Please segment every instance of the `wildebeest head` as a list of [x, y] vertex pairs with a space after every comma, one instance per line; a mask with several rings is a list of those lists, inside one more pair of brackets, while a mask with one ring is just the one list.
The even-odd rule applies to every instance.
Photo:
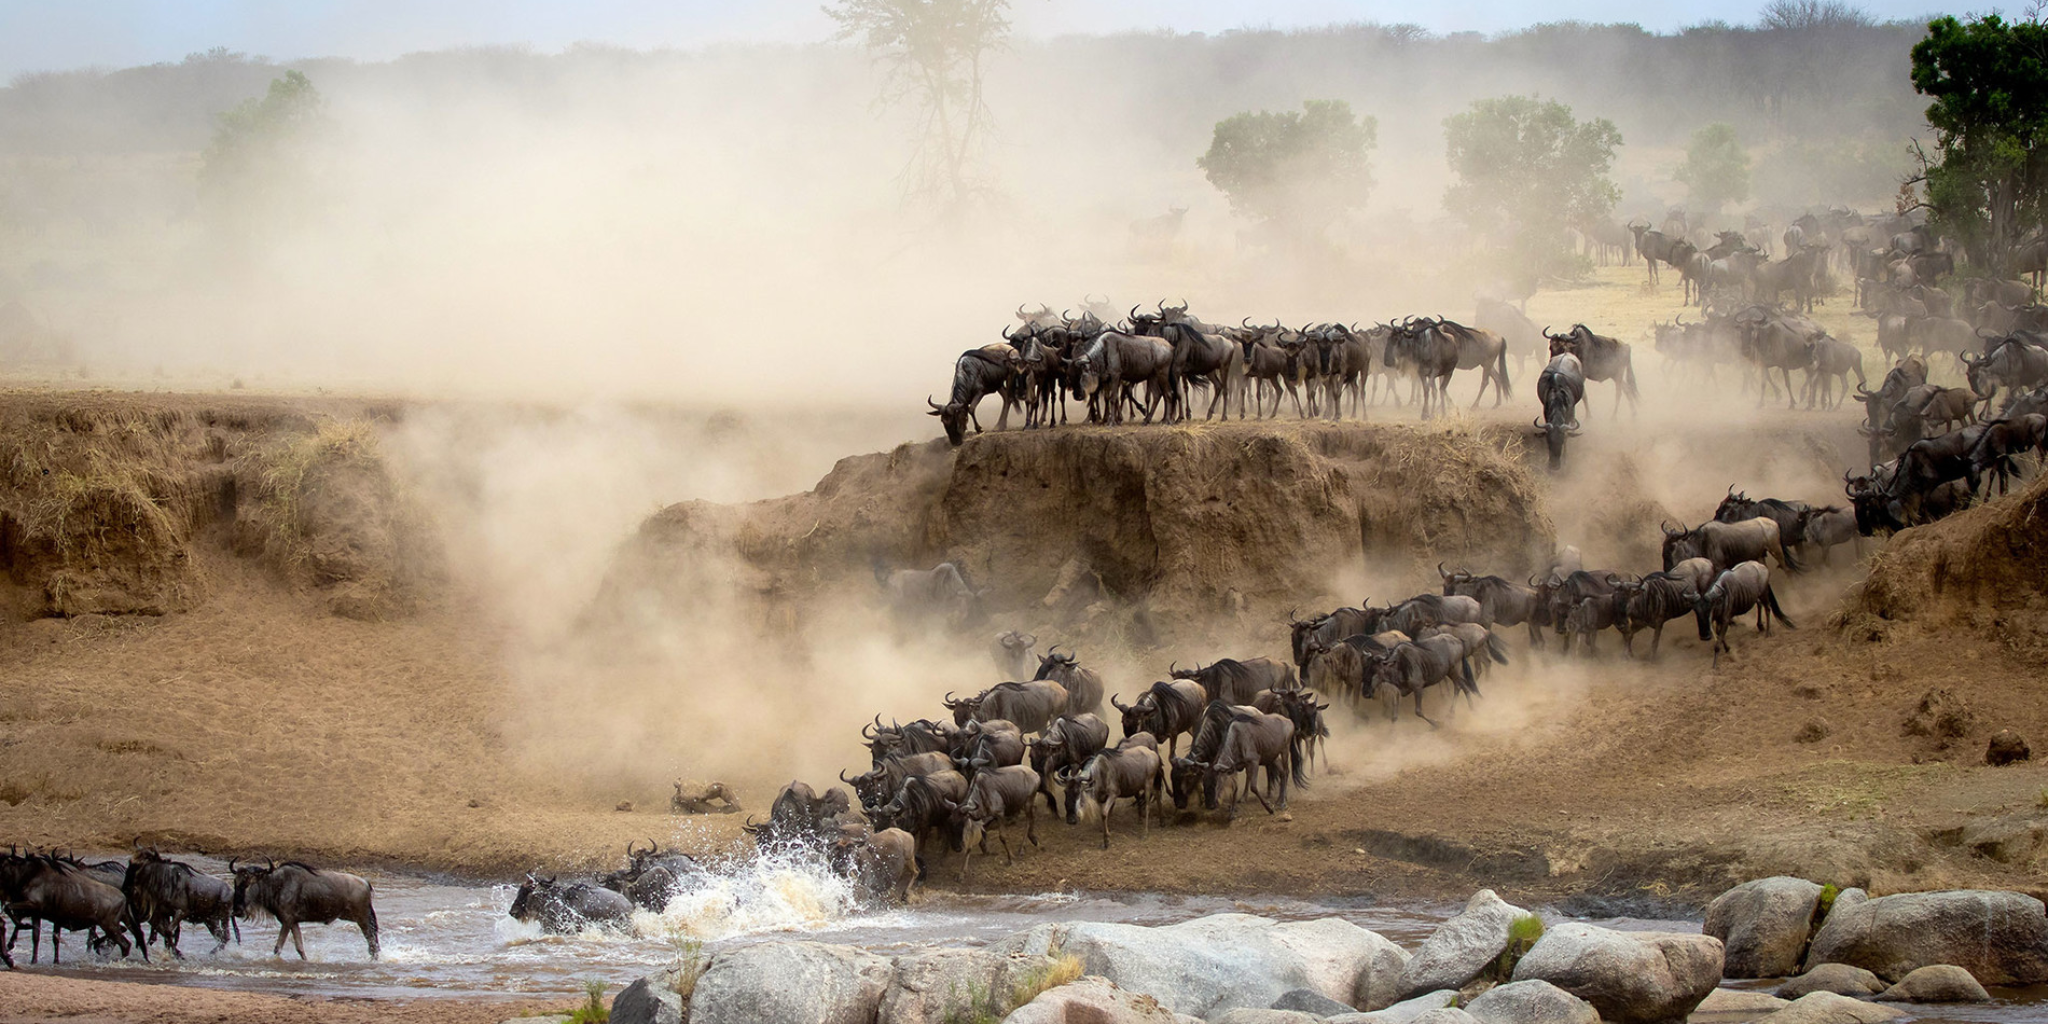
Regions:
[[1682, 524], [1675, 529], [1667, 522], [1659, 524], [1664, 536], [1663, 547], [1664, 568], [1667, 570], [1683, 560], [1704, 555], [1703, 546], [1698, 537], [1696, 531], [1684, 528]]
[[939, 417], [950, 444], [956, 447], [963, 443], [965, 427], [967, 420], [967, 409], [962, 403], [952, 402], [941, 406], [928, 396], [929, 415]]
[[1554, 358], [1568, 352], [1575, 355], [1580, 355], [1579, 348], [1579, 340], [1576, 333], [1555, 334], [1546, 326], [1541, 333], [1549, 343], [1548, 352], [1549, 357]]
[[[508, 912], [515, 920], [530, 921], [539, 914], [539, 902], [544, 901], [552, 892], [556, 884], [555, 877], [542, 878], [534, 872], [528, 872], [516, 893]], [[238, 884], [237, 897], [239, 902], [240, 888]]]
[[944, 706], [953, 711], [955, 726], [965, 727], [974, 717], [979, 708], [981, 701], [981, 695], [967, 698], [955, 698], [952, 691], [948, 691], [943, 701]]
[[265, 865], [243, 864], [231, 858], [229, 869], [234, 878], [232, 904], [232, 912], [235, 917], [249, 917], [252, 912], [263, 912], [267, 910], [265, 903], [270, 880], [277, 867], [273, 860]]
[[1110, 698], [1110, 702], [1114, 708], [1120, 712], [1123, 731], [1126, 736], [1145, 730], [1146, 721], [1155, 709], [1155, 702], [1149, 692], [1141, 696], [1135, 704], [1125, 704], [1113, 693]]

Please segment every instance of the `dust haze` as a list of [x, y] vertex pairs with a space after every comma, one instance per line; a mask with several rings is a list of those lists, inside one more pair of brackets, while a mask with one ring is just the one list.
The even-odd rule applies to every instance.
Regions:
[[[490, 49], [420, 54], [385, 63], [298, 62], [326, 103], [305, 176], [230, 240], [194, 193], [215, 117], [287, 70], [225, 53], [147, 68], [23, 76], [0, 93], [0, 304], [19, 300], [45, 342], [0, 373], [69, 385], [355, 392], [430, 400], [385, 432], [386, 449], [438, 525], [461, 591], [503, 637], [507, 734], [531, 768], [599, 795], [659, 799], [669, 778], [728, 777], [758, 788], [859, 764], [858, 723], [941, 714], [935, 697], [997, 682], [985, 640], [898, 630], [869, 588], [849, 588], [798, 629], [717, 597], [751, 585], [737, 564], [702, 580], [707, 600], [686, 612], [599, 602], [619, 554], [648, 515], [679, 501], [743, 502], [807, 489], [839, 458], [936, 435], [921, 398], [945, 393], [955, 355], [995, 340], [1020, 302], [1073, 308], [1089, 293], [1126, 305], [1186, 299], [1208, 319], [1381, 320], [1422, 311], [1469, 317], [1483, 241], [1444, 215], [1443, 119], [1481, 97], [1537, 93], [1621, 128], [1616, 218], [1657, 217], [1686, 198], [1671, 174], [1694, 127], [1733, 122], [1756, 158], [1756, 207], [1887, 206], [1919, 114], [1905, 72], [1913, 25], [1859, 26], [1827, 41], [1721, 26], [1659, 37], [1631, 27], [1548, 25], [1492, 39], [1353, 24], [1297, 33], [1161, 34], [1020, 39], [992, 65], [987, 98], [995, 125], [975, 168], [989, 198], [961, 219], [942, 219], [903, 192], [909, 115], [876, 102], [876, 70], [863, 53], [827, 45], [647, 52], [583, 46], [557, 55]], [[1731, 481], [1759, 493], [1824, 501], [1841, 451], [1813, 451], [1764, 465], [1736, 446], [1747, 408], [1659, 378], [1647, 345], [1637, 346], [1647, 401], [1635, 435], [1586, 443], [1625, 450], [1607, 468], [1575, 470], [1549, 496], [1559, 542], [1583, 548], [1590, 568], [1653, 569], [1656, 517], [1699, 521]], [[1312, 257], [1268, 248], [1194, 166], [1216, 122], [1242, 110], [1287, 110], [1328, 97], [1379, 120], [1372, 199]], [[1461, 727], [1516, 734], [1569, 706], [1581, 683], [1568, 671], [1503, 686]], [[1335, 569], [1327, 595], [1346, 604], [1436, 589], [1406, 564]], [[1634, 342], [1647, 317], [1586, 312], [1568, 292], [1544, 291], [1528, 303], [1538, 324], [1580, 321]], [[1126, 697], [1159, 676], [1151, 651], [1083, 651]], [[1283, 655], [1272, 624], [1221, 624], [1216, 648], [1173, 656]], [[1189, 213], [1171, 243], [1146, 243], [1131, 226], [1180, 205]], [[1370, 755], [1381, 768], [1433, 755], [1446, 740], [1431, 736]], [[1617, 488], [1633, 502], [1625, 521], [1570, 511]]]

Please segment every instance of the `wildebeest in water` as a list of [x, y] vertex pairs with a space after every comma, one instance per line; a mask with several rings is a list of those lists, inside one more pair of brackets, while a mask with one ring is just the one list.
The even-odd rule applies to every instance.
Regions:
[[373, 905], [373, 886], [354, 874], [314, 868], [296, 861], [258, 865], [229, 862], [234, 875], [233, 910], [236, 917], [268, 916], [279, 923], [279, 934], [272, 954], [279, 957], [288, 936], [302, 959], [306, 959], [300, 928], [301, 923], [329, 924], [340, 920], [355, 923], [363, 933], [372, 960], [379, 956], [378, 922]]

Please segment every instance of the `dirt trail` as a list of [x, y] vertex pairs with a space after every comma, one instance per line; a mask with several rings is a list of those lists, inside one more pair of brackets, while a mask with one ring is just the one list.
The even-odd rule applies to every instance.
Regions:
[[[627, 840], [654, 836], [704, 851], [736, 847], [739, 821], [662, 815], [673, 766], [731, 728], [691, 717], [701, 684], [667, 654], [613, 641], [736, 593], [735, 650], [757, 652], [764, 627], [815, 646], [767, 654], [740, 694], [797, 693], [809, 708], [741, 781], [758, 808], [776, 782], [858, 764], [857, 721], [932, 713], [940, 690], [986, 685], [987, 655], [914, 637], [888, 642], [885, 620], [844, 610], [872, 596], [872, 564], [957, 557], [993, 589], [986, 632], [1012, 625], [1080, 644], [1127, 694], [1171, 660], [1285, 651], [1280, 621], [1289, 607], [1428, 590], [1440, 555], [1519, 572], [1557, 543], [1580, 543], [1592, 564], [1639, 569], [1656, 555], [1655, 513], [1702, 519], [1730, 478], [1821, 493], [1848, 431], [1765, 421], [1679, 440], [1596, 438], [1573, 474], [1542, 480], [1510, 427], [1244, 426], [984, 436], [955, 453], [930, 443], [845, 460], [810, 493], [744, 505], [681, 504], [654, 515], [619, 555], [579, 640], [549, 650], [548, 672], [488, 597], [451, 580], [427, 587], [401, 614], [349, 618], [320, 581], [234, 544], [234, 521], [185, 523], [177, 537], [200, 599], [169, 615], [80, 615], [0, 623], [10, 685], [0, 692], [0, 836], [27, 844], [122, 848], [132, 837], [219, 853], [291, 853], [331, 863], [393, 863], [482, 874], [610, 862]], [[2038, 687], [2038, 578], [2012, 603], [1949, 588], [1941, 616], [1916, 614], [1934, 598], [1891, 581], [1872, 599], [1838, 553], [1836, 568], [1785, 581], [1787, 609], [1802, 628], [1761, 638], [1738, 626], [1734, 653], [1713, 669], [1686, 621], [1671, 624], [1659, 662], [1529, 656], [1514, 630], [1515, 663], [1483, 683], [1486, 699], [1435, 734], [1412, 716], [1391, 726], [1338, 711], [1333, 764], [1281, 817], [1249, 807], [1234, 823], [1155, 831], [1142, 848], [1128, 820], [1105, 855], [1087, 830], [1041, 820], [1043, 848], [975, 867], [974, 887], [1458, 894], [1484, 883], [1534, 899], [1702, 900], [1729, 882], [1776, 871], [1885, 889], [1980, 883], [2036, 889], [2048, 824], [2042, 767], [1983, 768], [1983, 741], [1999, 727], [2048, 738]], [[1893, 543], [1881, 566], [1940, 537], [2022, 536], [2042, 495], [2040, 488]], [[566, 730], [611, 693], [642, 696], [628, 713], [660, 724], [613, 737], [639, 753], [623, 766], [584, 732], [550, 745], [535, 722]], [[312, 409], [285, 430], [316, 437], [320, 417], [359, 418], [358, 409]], [[846, 640], [852, 622], [882, 634], [887, 660]], [[940, 859], [933, 884], [957, 886], [957, 860]], [[135, 397], [129, 413], [187, 400]], [[1949, 573], [1991, 571], [1959, 557]], [[931, 654], [927, 676], [905, 661]], [[1915, 712], [1939, 688], [1934, 715]]]

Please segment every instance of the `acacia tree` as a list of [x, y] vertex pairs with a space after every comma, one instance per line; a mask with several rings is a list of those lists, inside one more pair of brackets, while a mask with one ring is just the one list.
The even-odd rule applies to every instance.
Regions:
[[1296, 239], [1313, 237], [1350, 210], [1364, 206], [1374, 185], [1369, 157], [1377, 142], [1377, 120], [1371, 116], [1355, 117], [1347, 102], [1339, 100], [1308, 100], [1300, 111], [1238, 113], [1216, 124], [1209, 150], [1196, 161], [1212, 185], [1224, 192], [1235, 212], [1267, 223]]
[[1687, 186], [1689, 199], [1705, 212], [1717, 212], [1730, 202], [1740, 203], [1748, 198], [1750, 182], [1750, 156], [1741, 144], [1733, 126], [1726, 123], [1711, 123], [1693, 132], [1685, 161], [1675, 170], [1675, 179]]
[[918, 124], [904, 179], [907, 194], [929, 198], [950, 215], [961, 213], [983, 190], [973, 175], [974, 155], [991, 122], [983, 96], [984, 61], [1003, 47], [1009, 33], [1008, 0], [837, 0], [824, 11], [838, 23], [837, 40], [858, 40], [885, 70], [878, 103], [910, 105]]
[[2037, 6], [2026, 19], [2009, 23], [1994, 13], [1964, 22], [1946, 15], [1929, 23], [1927, 36], [1912, 49], [1912, 80], [1917, 91], [1934, 98], [1926, 117], [1937, 133], [1935, 154], [1923, 157], [1925, 202], [1937, 227], [1963, 243], [1972, 260], [1991, 268], [2000, 265], [2022, 241], [2039, 231], [2048, 208], [2048, 155], [2041, 144], [2048, 139], [2048, 31]]
[[1608, 119], [1576, 121], [1569, 106], [1522, 95], [1477, 100], [1470, 109], [1444, 121], [1448, 162], [1457, 179], [1446, 191], [1444, 207], [1483, 237], [1495, 240], [1511, 260], [1513, 269], [1524, 275], [1568, 277], [1582, 275], [1588, 264], [1569, 242], [1567, 225], [1605, 220], [1621, 195], [1608, 173], [1622, 137]]
[[310, 182], [310, 150], [328, 126], [322, 96], [300, 71], [291, 70], [271, 82], [265, 96], [249, 99], [218, 116], [214, 137], [204, 151], [198, 177], [200, 200], [220, 225], [237, 234], [245, 234], [261, 222], [302, 210]]

